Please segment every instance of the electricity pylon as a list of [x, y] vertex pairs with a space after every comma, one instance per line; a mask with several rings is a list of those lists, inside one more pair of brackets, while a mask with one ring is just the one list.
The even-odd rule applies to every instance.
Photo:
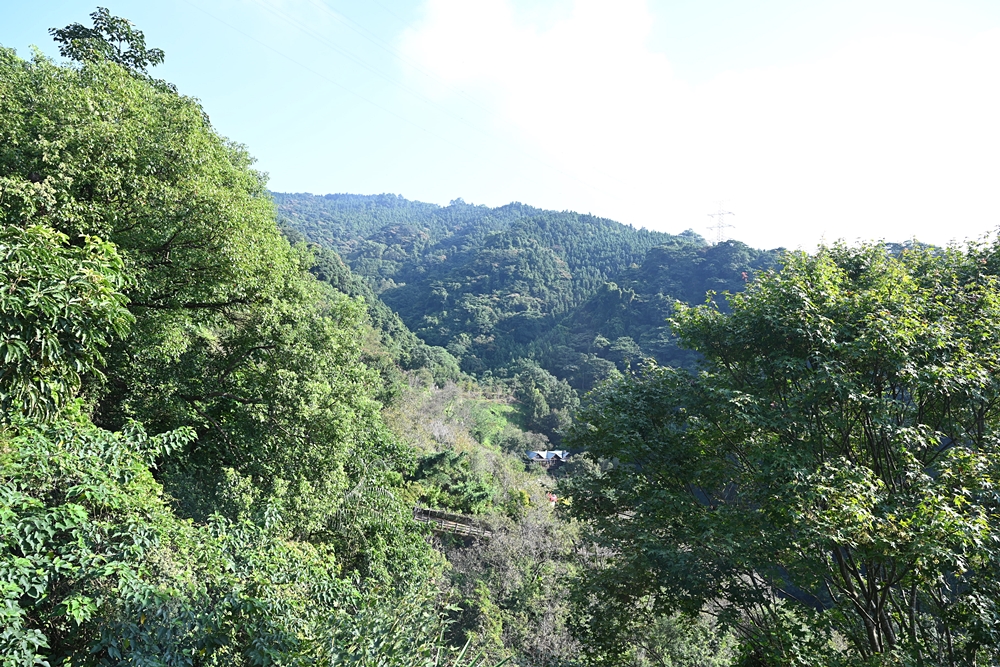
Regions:
[[718, 212], [709, 214], [707, 215], [715, 219], [715, 224], [708, 228], [716, 231], [716, 244], [722, 243], [725, 239], [725, 228], [735, 227], [734, 225], [728, 224], [724, 221], [724, 215], [735, 215], [733, 212], [725, 211], [722, 205], [724, 203], [720, 201]]

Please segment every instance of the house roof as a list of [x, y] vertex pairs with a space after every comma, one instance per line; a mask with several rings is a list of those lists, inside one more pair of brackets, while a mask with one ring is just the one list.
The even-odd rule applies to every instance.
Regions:
[[528, 458], [534, 460], [547, 460], [564, 459], [569, 456], [569, 452], [566, 450], [537, 450], [533, 451], [528, 451], [527, 454]]

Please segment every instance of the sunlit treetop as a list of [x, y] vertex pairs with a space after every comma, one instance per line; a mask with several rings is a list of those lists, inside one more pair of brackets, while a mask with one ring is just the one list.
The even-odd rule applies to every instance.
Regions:
[[90, 14], [93, 22], [93, 28], [88, 28], [77, 22], [60, 29], [54, 27], [49, 31], [59, 46], [60, 54], [64, 57], [81, 62], [90, 62], [98, 60], [110, 60], [132, 71], [145, 74], [147, 67], [158, 65], [164, 61], [165, 53], [159, 48], [146, 48], [143, 32], [134, 28], [133, 24], [125, 18], [113, 16], [105, 7], [98, 7], [97, 11]]

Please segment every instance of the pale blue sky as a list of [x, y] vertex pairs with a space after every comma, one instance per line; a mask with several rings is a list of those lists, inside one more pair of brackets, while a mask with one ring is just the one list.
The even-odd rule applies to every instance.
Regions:
[[[734, 213], [732, 236], [756, 245], [812, 246], [822, 238], [919, 238], [936, 243], [991, 232], [1000, 222], [994, 197], [1000, 170], [1000, 2], [907, 0], [817, 2], [709, 0], [542, 0], [107, 0], [111, 12], [131, 19], [168, 58], [154, 73], [201, 100], [218, 131], [249, 146], [276, 191], [395, 193], [443, 204], [454, 198], [495, 206], [515, 200], [549, 208], [588, 211], [625, 222], [675, 232], [691, 227], [705, 234], [718, 198]], [[27, 57], [31, 43], [56, 56], [47, 28], [88, 21], [95, 4], [73, 0], [0, 1], [0, 43]]]

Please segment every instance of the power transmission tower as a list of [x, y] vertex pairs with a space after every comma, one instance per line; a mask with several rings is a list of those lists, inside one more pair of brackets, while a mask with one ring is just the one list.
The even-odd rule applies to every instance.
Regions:
[[716, 244], [722, 243], [725, 239], [725, 229], [733, 227], [735, 225], [727, 224], [724, 219], [724, 215], [735, 215], [734, 213], [723, 209], [723, 202], [720, 201], [718, 212], [707, 215], [715, 219], [715, 224], [708, 228], [716, 231]]

